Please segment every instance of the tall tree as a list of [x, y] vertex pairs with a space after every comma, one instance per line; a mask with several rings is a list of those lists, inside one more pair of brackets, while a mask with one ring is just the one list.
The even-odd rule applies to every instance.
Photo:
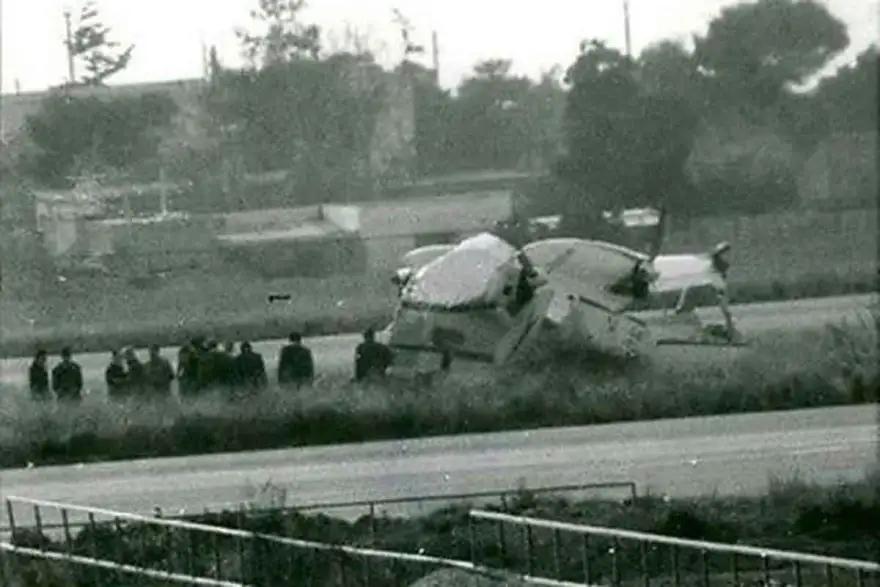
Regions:
[[240, 29], [236, 33], [243, 46], [245, 55], [251, 64], [258, 66], [269, 66], [305, 57], [318, 59], [321, 49], [320, 27], [313, 25], [305, 25], [300, 20], [300, 12], [305, 6], [305, 0], [258, 0], [258, 8], [250, 13], [251, 17], [263, 30], [257, 34]]
[[878, 71], [880, 71], [880, 53], [877, 44], [873, 44], [857, 57], [855, 63], [840, 68], [834, 76], [824, 79], [819, 86], [816, 97], [825, 113], [829, 132], [878, 132]]
[[70, 80], [72, 84], [93, 85], [103, 85], [106, 79], [126, 68], [130, 61], [135, 45], [129, 45], [124, 48], [120, 48], [120, 44], [110, 39], [110, 29], [99, 20], [98, 11], [93, 1], [88, 1], [81, 8], [77, 24], [70, 40], [66, 42], [68, 50], [72, 58], [83, 63], [87, 72], [76, 80]]
[[759, 0], [752, 3], [739, 4], [726, 8], [712, 21], [705, 36], [695, 38], [695, 55], [698, 64], [717, 80], [718, 86], [717, 96], [736, 101], [742, 101], [761, 107], [773, 104], [785, 89], [802, 83], [846, 47], [849, 41], [845, 25], [828, 12], [826, 7], [813, 0]]
[[466, 168], [515, 168], [527, 152], [528, 130], [526, 108], [532, 84], [528, 78], [510, 75], [511, 61], [496, 59], [482, 62], [475, 65], [473, 75], [460, 84], [453, 108], [451, 131], [459, 166]]
[[566, 155], [558, 162], [557, 175], [571, 187], [567, 192], [570, 199], [564, 206], [568, 224], [596, 225], [602, 211], [644, 205], [685, 207], [688, 183], [683, 169], [692, 147], [698, 117], [687, 101], [672, 92], [656, 91], [646, 92], [640, 82], [643, 77], [638, 63], [596, 40], [583, 45], [581, 55], [567, 73], [567, 81], [571, 84], [565, 112]]

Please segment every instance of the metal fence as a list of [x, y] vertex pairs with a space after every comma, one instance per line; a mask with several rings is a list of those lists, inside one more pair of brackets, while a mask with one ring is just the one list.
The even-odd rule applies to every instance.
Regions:
[[[191, 522], [130, 514], [111, 510], [9, 496], [5, 501], [12, 535], [8, 542], [0, 542], [0, 579], [4, 585], [9, 584], [13, 573], [23, 561], [31, 559], [57, 563], [66, 569], [65, 584], [86, 584], [95, 586], [177, 584], [216, 586], [310, 585], [379, 587], [409, 584], [436, 569], [453, 569], [497, 579], [511, 578], [506, 572], [471, 562], [433, 556], [318, 542]], [[61, 518], [61, 539], [53, 542], [45, 533], [43, 522], [48, 512], [56, 512]], [[23, 527], [16, 524], [15, 507], [32, 507], [34, 526]], [[87, 516], [88, 522], [83, 532], [74, 537], [69, 519], [73, 513]], [[537, 579], [534, 583], [555, 586], [561, 583]], [[99, 525], [110, 520], [111, 527]]]
[[[554, 521], [472, 509], [470, 513], [471, 561], [477, 565], [482, 554], [488, 553], [508, 567], [518, 566], [517, 572], [529, 579], [544, 579], [582, 585], [626, 585], [650, 587], [652, 580], [667, 585], [700, 585], [706, 587], [722, 584], [738, 586], [743, 584], [841, 587], [845, 585], [880, 587], [880, 563], [816, 555], [766, 548], [676, 538], [663, 535]], [[479, 544], [477, 526], [488, 522], [496, 527], [493, 544]], [[520, 529], [520, 537], [509, 531], [510, 525]]]
[[[460, 493], [449, 493], [379, 499], [309, 503], [302, 505], [259, 508], [251, 507], [245, 508], [243, 503], [234, 511], [249, 518], [256, 518], [300, 513], [321, 512], [331, 512], [343, 510], [361, 511], [367, 516], [373, 545], [377, 542], [377, 518], [383, 513], [383, 509], [391, 506], [420, 505], [428, 503], [449, 503], [459, 501], [469, 502], [491, 498], [498, 498], [505, 512], [508, 508], [508, 500], [526, 494], [533, 496], [566, 493], [591, 492], [599, 490], [624, 490], [627, 499], [634, 501], [637, 496], [637, 485], [631, 481], [611, 481], [606, 482], [560, 485]], [[41, 527], [46, 530], [78, 529], [95, 524], [99, 527], [113, 524], [113, 520], [101, 520], [95, 521], [83, 519], [49, 522], [42, 520]], [[170, 520], [189, 520], [218, 512], [208, 510], [198, 513], [171, 515], [164, 514], [160, 508], [154, 508], [155, 516]], [[10, 525], [1, 525], [0, 535], [7, 534], [11, 531]]]

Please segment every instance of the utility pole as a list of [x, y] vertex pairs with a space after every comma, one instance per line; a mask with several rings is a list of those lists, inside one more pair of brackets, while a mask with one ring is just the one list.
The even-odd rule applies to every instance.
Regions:
[[438, 36], [436, 31], [432, 31], [432, 55], [434, 74], [434, 80], [435, 84], [439, 85], [439, 55]]
[[3, 75], [2, 66], [3, 60], [2, 49], [3, 45], [2, 40], [2, 27], [3, 23], [2, 12], [2, 8], [3, 0], [0, 0], [0, 148], [4, 148], [5, 138], [3, 116], [2, 110], [3, 92], [2, 85], [3, 87]]
[[626, 53], [628, 57], [632, 57], [631, 46], [630, 18], [629, 5], [629, 0], [623, 0], [624, 18], [625, 33]]
[[64, 8], [64, 15], [66, 26], [66, 44], [68, 59], [68, 68], [69, 82], [72, 86], [75, 82], [74, 60], [73, 51], [73, 46], [71, 24], [71, 13], [69, 8]]

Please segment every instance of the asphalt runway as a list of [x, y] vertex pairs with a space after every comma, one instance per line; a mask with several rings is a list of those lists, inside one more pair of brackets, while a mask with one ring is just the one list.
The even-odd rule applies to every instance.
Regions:
[[[4, 497], [12, 495], [149, 514], [158, 506], [167, 514], [233, 508], [255, 497], [254, 488], [267, 485], [286, 495], [286, 506], [307, 504], [558, 485], [618, 481], [635, 481], [638, 493], [676, 497], [703, 495], [753, 495], [765, 492], [772, 476], [828, 485], [862, 479], [875, 462], [878, 448], [877, 408], [870, 406], [845, 407], [508, 432], [226, 454], [9, 470], [0, 473], [0, 488]], [[25, 523], [33, 510], [23, 507], [15, 510], [18, 521]], [[367, 513], [362, 510], [334, 512], [350, 519]], [[386, 510], [389, 514], [414, 513], [416, 506]], [[54, 518], [46, 511], [43, 519], [47, 524]]]
[[[754, 338], [773, 331], [803, 331], [817, 328], [846, 319], [856, 320], [867, 314], [867, 308], [879, 299], [876, 294], [741, 305], [734, 306], [732, 310], [737, 326], [747, 337]], [[354, 349], [361, 337], [356, 333], [305, 339], [305, 344], [313, 349], [318, 377], [353, 374]], [[106, 394], [103, 373], [109, 361], [109, 352], [75, 355], [75, 360], [82, 366], [88, 392], [100, 395]], [[715, 348], [707, 349], [663, 347], [657, 354], [671, 361], [704, 360], [726, 360], [742, 352]], [[12, 358], [0, 361], [0, 383], [17, 387], [23, 391], [27, 384], [27, 371], [30, 358]], [[254, 349], [263, 355], [271, 380], [275, 377], [278, 354], [285, 341], [281, 340], [253, 342]], [[719, 322], [722, 318], [718, 309], [708, 308], [696, 311], [702, 318]], [[164, 356], [176, 364], [177, 347], [167, 347], [161, 351]], [[662, 317], [661, 311], [637, 314], [650, 322]], [[141, 360], [146, 360], [147, 351], [141, 350], [139, 354]], [[50, 357], [50, 366], [57, 362], [57, 357]]]

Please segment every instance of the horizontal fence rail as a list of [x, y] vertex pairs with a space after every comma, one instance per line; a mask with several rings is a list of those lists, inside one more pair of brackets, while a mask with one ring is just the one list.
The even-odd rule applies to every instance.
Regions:
[[[830, 587], [836, 583], [835, 570], [843, 570], [852, 575], [850, 583], [862, 587], [867, 586], [869, 577], [875, 586], [880, 586], [880, 563], [860, 560], [760, 547], [678, 538], [665, 535], [541, 519], [480, 510], [471, 510], [469, 517], [472, 525], [471, 536], [475, 536], [473, 525], [479, 522], [496, 524], [498, 538], [496, 548], [504, 557], [509, 545], [504, 538], [504, 525], [521, 528], [525, 563], [525, 577], [537, 577], [535, 558], [538, 529], [550, 534], [551, 564], [545, 564], [546, 572], [553, 571], [553, 580], [563, 580], [563, 566], [570, 561], [566, 560], [561, 545], [563, 534], [575, 535], [578, 540], [579, 564], [583, 582], [577, 584], [593, 584], [597, 575], [602, 574], [607, 580], [601, 584], [634, 584], [632, 579], [624, 580], [624, 570], [638, 569], [638, 584], [649, 587], [652, 577], [648, 560], [653, 560], [658, 567], [657, 547], [668, 548], [670, 564], [666, 568], [672, 584], [677, 587], [683, 583], [681, 575], [685, 558], [698, 559], [700, 582], [704, 587], [713, 584], [710, 575], [718, 575], [722, 569], [710, 567], [709, 554], [730, 556], [730, 566], [725, 573], [730, 576], [734, 585], [740, 585], [739, 580], [748, 570], [740, 558], [759, 561], [761, 566], [748, 574], [757, 574], [766, 586], [774, 582], [772, 562], [790, 564], [793, 577], [791, 584], [796, 585], [823, 583]], [[638, 550], [624, 557], [623, 547], [626, 542], [637, 542]], [[595, 572], [599, 565], [598, 554], [610, 554], [610, 565], [606, 561], [601, 573]], [[822, 572], [810, 574], [811, 581], [806, 580], [805, 565], [817, 566]], [[479, 545], [472, 544], [472, 562], [476, 563]], [[611, 547], [595, 549], [599, 538]]]
[[[319, 542], [180, 520], [153, 517], [98, 508], [11, 496], [5, 499], [12, 533], [11, 542], [0, 542], [0, 553], [83, 566], [110, 572], [117, 575], [124, 574], [193, 585], [238, 586], [268, 584], [244, 571], [259, 566], [258, 547], [269, 545], [308, 552], [303, 556], [313, 556], [318, 552], [361, 561], [363, 572], [356, 585], [370, 585], [370, 561], [414, 564], [429, 568], [451, 568], [492, 578], [510, 578], [511, 574], [501, 570], [467, 561], [434, 556]], [[118, 539], [123, 531], [123, 522], [142, 524], [149, 527], [203, 534], [213, 538], [214, 556], [215, 563], [209, 576], [199, 576], [192, 572], [176, 572], [174, 568], [161, 570], [111, 559], [110, 555], [119, 553], [100, 553], [92, 533], [91, 557], [73, 553], [72, 536], [69, 525], [64, 524], [64, 544], [60, 550], [52, 550], [44, 539], [42, 517], [44, 510], [58, 510], [63, 520], [68, 521], [70, 512], [87, 513], [93, 532], [97, 527], [96, 516], [111, 517]], [[239, 569], [239, 577], [227, 578], [221, 577], [216, 537], [236, 540]], [[172, 566], [175, 559], [184, 557], [186, 566], [192, 571], [196, 552], [192, 535], [188, 535], [175, 546], [173, 540], [168, 540], [163, 560]], [[31, 527], [16, 527], [13, 504], [32, 506], [36, 524]], [[335, 563], [339, 570], [334, 583], [342, 587], [352, 583], [346, 577], [344, 561], [337, 558]], [[547, 578], [536, 578], [529, 582], [552, 587], [562, 587], [571, 584]], [[39, 546], [20, 544], [16, 541], [26, 533], [33, 539], [35, 530]], [[103, 585], [101, 578], [96, 576], [92, 584]]]
[[107, 570], [117, 574], [121, 573], [160, 580], [168, 582], [211, 587], [247, 587], [246, 584], [192, 576], [161, 571], [94, 558], [81, 556], [60, 552], [49, 551], [33, 548], [17, 546], [9, 543], [0, 542], [0, 551], [16, 555], [23, 555], [31, 558], [70, 563]]
[[[628, 492], [629, 499], [635, 500], [637, 496], [637, 484], [631, 481], [600, 482], [537, 487], [460, 493], [436, 494], [390, 498], [345, 501], [309, 503], [303, 505], [247, 509], [246, 514], [250, 517], [268, 516], [281, 514], [363, 508], [373, 522], [377, 509], [386, 506], [490, 498], [497, 497], [503, 500], [524, 493], [535, 495], [544, 495], [550, 493], [568, 493], [608, 489], [622, 489]], [[66, 527], [76, 529], [90, 526], [90, 521], [68, 521], [67, 524], [57, 522], [41, 524], [44, 530], [59, 530]], [[160, 508], [155, 508], [156, 516], [168, 520], [184, 520], [199, 516], [215, 513], [207, 509], [200, 513], [193, 513], [173, 515], [162, 515]], [[12, 528], [8, 525], [0, 525], [0, 534], [9, 533]], [[97, 526], [113, 524], [113, 521], [98, 521]]]

